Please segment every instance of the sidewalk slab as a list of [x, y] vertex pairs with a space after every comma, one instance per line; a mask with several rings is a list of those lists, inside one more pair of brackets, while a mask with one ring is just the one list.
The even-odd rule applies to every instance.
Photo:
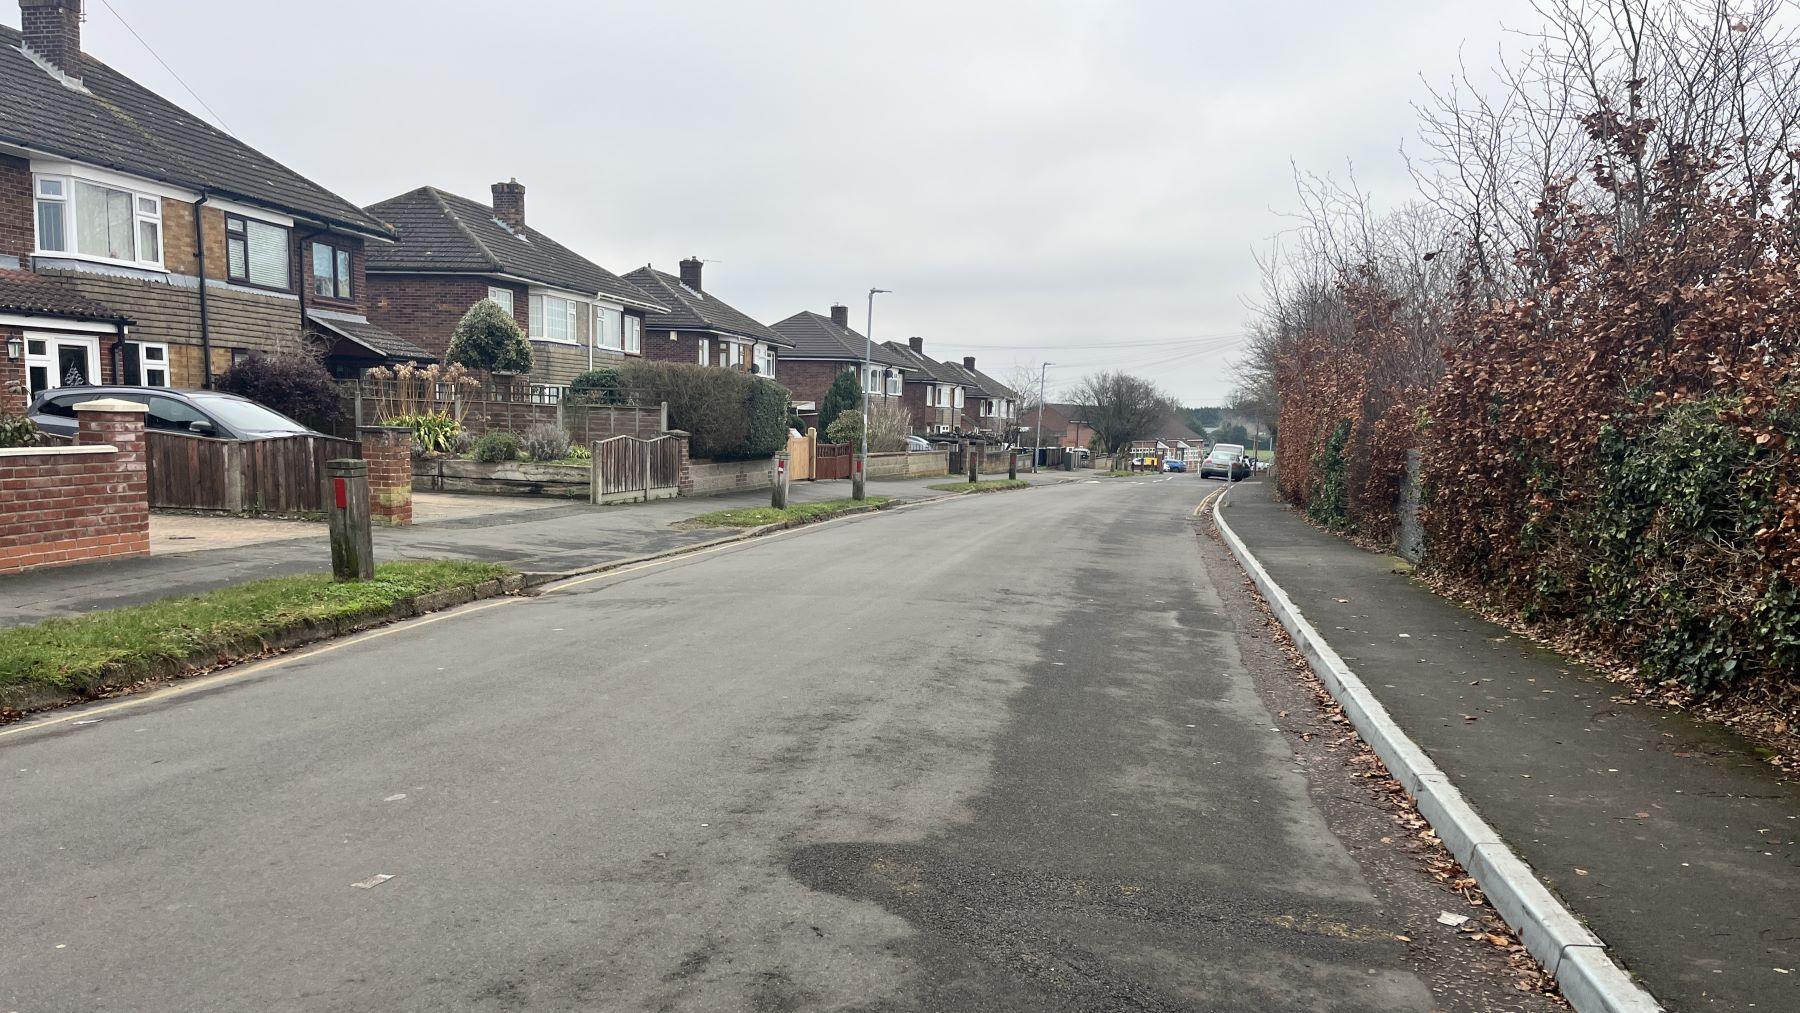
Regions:
[[[727, 529], [676, 529], [675, 522], [715, 510], [768, 505], [767, 489], [726, 495], [608, 506], [559, 499], [521, 504], [518, 497], [447, 496], [433, 493], [429, 514], [443, 519], [401, 528], [375, 528], [374, 543], [377, 560], [464, 559], [502, 563], [528, 574], [583, 570], [624, 559], [697, 545], [717, 538]], [[233, 538], [219, 537], [219, 547], [0, 576], [0, 628], [211, 590], [260, 578], [330, 569], [327, 527], [318, 522], [185, 520], [170, 516], [171, 530], [241, 522], [275, 539], [233, 544]], [[940, 477], [870, 480], [868, 494], [906, 501], [942, 496], [928, 486], [952, 480]], [[789, 502], [800, 503], [850, 497], [850, 481], [794, 482]], [[1081, 476], [1057, 472], [1023, 477], [1035, 484], [1056, 484]]]
[[[1434, 760], [1465, 800], [1605, 944], [1606, 952], [1671, 1009], [1800, 1010], [1800, 787], [1757, 758], [1749, 745], [1729, 732], [1677, 714], [1622, 701], [1615, 687], [1578, 664], [1534, 645], [1446, 601], [1392, 570], [1391, 560], [1318, 530], [1273, 498], [1272, 481], [1241, 486], [1224, 507], [1228, 523], [1322, 637], [1361, 678], [1400, 728]], [[1570, 950], [1567, 959], [1595, 963], [1596, 955]]]

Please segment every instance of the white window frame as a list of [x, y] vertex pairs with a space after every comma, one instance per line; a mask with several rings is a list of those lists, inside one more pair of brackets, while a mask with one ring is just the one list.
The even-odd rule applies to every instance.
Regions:
[[697, 340], [697, 360], [699, 365], [704, 366], [710, 366], [710, 340], [704, 336], [700, 336]]
[[[228, 283], [270, 291], [292, 292], [295, 285], [295, 271], [292, 230], [289, 226], [233, 211], [227, 211], [225, 221], [225, 242], [226, 254], [223, 273]], [[252, 253], [250, 243], [251, 223], [281, 232], [280, 240], [286, 277], [282, 285], [277, 286], [254, 280], [251, 276]], [[244, 244], [244, 276], [240, 278], [231, 276], [230, 249], [234, 234], [231, 225], [234, 219], [243, 223], [243, 228], [236, 233]]]
[[[50, 173], [34, 173], [32, 215], [35, 252], [41, 255], [160, 270], [165, 270], [166, 256], [162, 217], [163, 197], [159, 194], [78, 174]], [[132, 258], [120, 258], [79, 251], [76, 225], [77, 183], [127, 194], [130, 198], [131, 214], [130, 230]], [[45, 205], [56, 207], [65, 250], [44, 248], [41, 224]], [[155, 229], [157, 252], [154, 258], [141, 257], [145, 225]], [[53, 184], [60, 193], [49, 193], [46, 184]]]
[[501, 306], [510, 316], [514, 313], [514, 294], [511, 289], [495, 286], [490, 286], [487, 291], [486, 298]]
[[593, 315], [593, 333], [596, 347], [607, 350], [623, 352], [625, 348], [623, 330], [623, 309], [601, 305], [595, 305]]
[[[30, 369], [42, 366], [45, 370], [46, 385], [44, 390], [61, 389], [63, 377], [56, 372], [58, 345], [81, 345], [86, 352], [88, 385], [99, 385], [102, 381], [100, 353], [100, 340], [99, 336], [39, 331], [24, 331], [22, 335], [25, 347], [23, 376], [29, 391]], [[33, 345], [41, 346], [44, 350], [37, 353], [32, 352]]]
[[904, 375], [898, 370], [892, 370], [886, 379], [887, 385], [886, 394], [890, 396], [900, 396], [903, 392]]
[[964, 389], [960, 387], [952, 387], [953, 406], [959, 409], [964, 407], [965, 402]]
[[759, 375], [769, 378], [774, 377], [776, 356], [773, 346], [759, 342], [754, 347], [754, 356]]
[[866, 393], [878, 395], [882, 393], [882, 380], [880, 367], [868, 366], [865, 373], [864, 388]]
[[[130, 340], [124, 344], [135, 346], [138, 351], [139, 386], [166, 388], [172, 386], [170, 376], [169, 344], [161, 342], [150, 342]], [[160, 374], [160, 378], [153, 378], [153, 374]], [[121, 377], [119, 382], [124, 383], [126, 378]]]
[[628, 355], [642, 355], [643, 327], [643, 318], [626, 313], [623, 317], [624, 335], [624, 352]]
[[[534, 293], [530, 295], [528, 337], [535, 340], [574, 345], [579, 345], [579, 325], [582, 303], [578, 300], [549, 293]], [[555, 316], [562, 320], [567, 332], [566, 338], [550, 334], [549, 322], [552, 312], [552, 303], [561, 304], [560, 310], [555, 311]]]

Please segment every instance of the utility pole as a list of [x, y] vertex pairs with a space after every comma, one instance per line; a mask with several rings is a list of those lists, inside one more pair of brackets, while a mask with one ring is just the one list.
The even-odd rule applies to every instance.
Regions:
[[[863, 378], [862, 419], [860, 448], [853, 476], [853, 499], [859, 501], [865, 499], [866, 485], [866, 461], [868, 453], [868, 431], [870, 416], [870, 402], [869, 379], [866, 373]], [[872, 287], [868, 294], [868, 305], [865, 335], [865, 370], [873, 368], [872, 343], [872, 322], [874, 297], [878, 294], [889, 294], [891, 291]]]
[[1040, 368], [1040, 387], [1037, 411], [1037, 419], [1034, 428], [1034, 452], [1031, 470], [1034, 474], [1038, 472], [1038, 462], [1041, 452], [1042, 430], [1045, 390], [1045, 379], [1048, 366], [1055, 363], [1043, 362]]

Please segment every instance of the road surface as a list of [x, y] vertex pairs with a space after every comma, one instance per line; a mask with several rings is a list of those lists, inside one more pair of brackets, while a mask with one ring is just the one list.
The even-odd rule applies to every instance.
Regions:
[[958, 500], [814, 527], [395, 627], [165, 695], [60, 714], [57, 724], [0, 733], [0, 1011], [505, 1009], [978, 1011], [1551, 1009], [1543, 998], [1516, 992], [1501, 961], [1432, 920], [1460, 902], [1384, 841], [1397, 831], [1338, 756], [1298, 733], [1315, 718], [1215, 544], [1197, 536], [1193, 508], [1214, 483], [1176, 476], [1094, 482]]

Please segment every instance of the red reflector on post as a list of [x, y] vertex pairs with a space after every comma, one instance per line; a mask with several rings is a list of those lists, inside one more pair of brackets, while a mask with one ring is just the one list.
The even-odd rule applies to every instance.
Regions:
[[333, 484], [335, 507], [338, 509], [347, 509], [347, 502], [346, 481], [342, 478], [333, 478]]

